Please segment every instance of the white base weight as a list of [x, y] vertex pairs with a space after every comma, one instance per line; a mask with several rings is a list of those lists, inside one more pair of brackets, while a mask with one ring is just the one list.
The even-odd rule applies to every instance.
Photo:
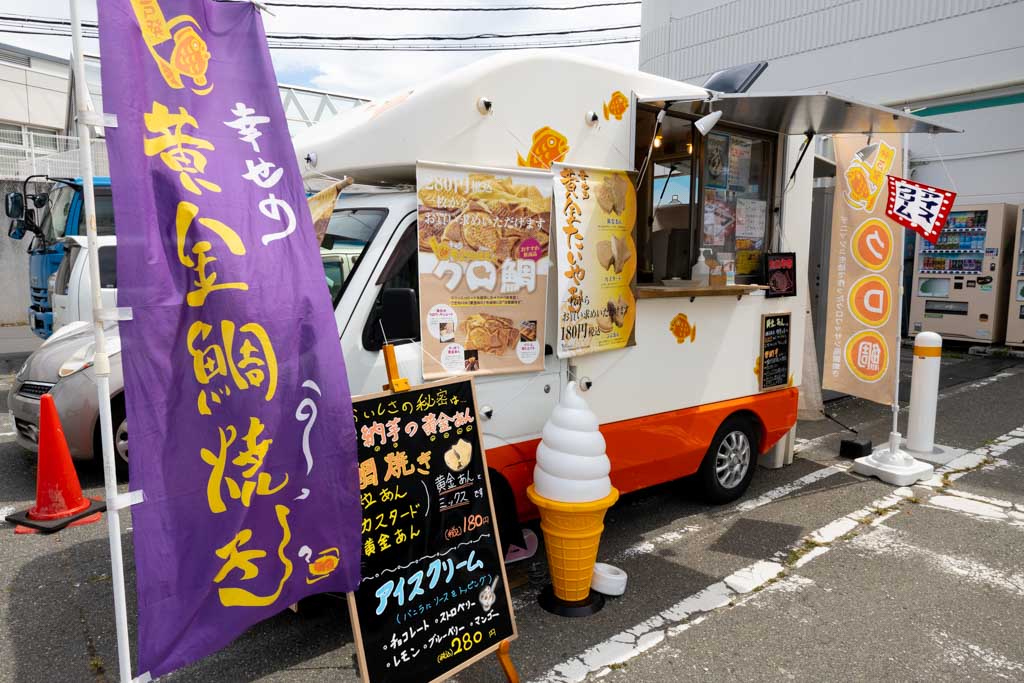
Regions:
[[935, 473], [932, 465], [916, 460], [904, 451], [898, 449], [894, 456], [890, 453], [889, 446], [877, 448], [871, 455], [855, 459], [853, 468], [854, 472], [868, 476], [873, 476], [889, 484], [896, 486], [909, 486], [917, 482], [930, 478]]
[[913, 450], [906, 448], [906, 442], [904, 441], [902, 450], [915, 459], [939, 465], [945, 465], [967, 452], [963, 449], [955, 448], [938, 444], [934, 444], [932, 451], [928, 452], [924, 452]]

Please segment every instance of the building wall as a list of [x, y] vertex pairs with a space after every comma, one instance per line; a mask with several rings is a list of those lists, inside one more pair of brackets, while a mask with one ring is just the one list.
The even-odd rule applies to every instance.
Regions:
[[4, 59], [6, 49], [0, 52], [0, 121], [41, 127], [57, 130], [64, 129], [68, 78], [66, 62], [21, 54], [16, 57], [30, 61], [28, 67], [17, 63], [12, 59]]
[[643, 0], [640, 69], [698, 84], [717, 69], [760, 60], [770, 64], [751, 92], [826, 90], [870, 102], [914, 109], [963, 100], [973, 101], [978, 108], [934, 117], [935, 122], [965, 130], [961, 135], [911, 136], [909, 154], [916, 179], [957, 190], [965, 202], [993, 201], [1024, 202], [1024, 103], [982, 108], [980, 104], [995, 97], [1024, 94], [1024, 45], [1018, 28], [1024, 24], [1024, 1], [1015, 0], [796, 0], [767, 2], [760, 0]]

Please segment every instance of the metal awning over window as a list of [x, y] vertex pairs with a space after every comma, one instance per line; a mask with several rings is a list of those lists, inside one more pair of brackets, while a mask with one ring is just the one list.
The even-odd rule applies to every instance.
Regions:
[[907, 114], [894, 109], [860, 102], [825, 92], [806, 94], [762, 94], [758, 93], [716, 94], [710, 104], [706, 101], [674, 101], [647, 97], [640, 101], [662, 107], [668, 104], [669, 111], [688, 115], [701, 116], [712, 111], [722, 111], [722, 121], [763, 131], [794, 135], [816, 134], [821, 135], [852, 133], [953, 133], [961, 131], [938, 125], [926, 119]]

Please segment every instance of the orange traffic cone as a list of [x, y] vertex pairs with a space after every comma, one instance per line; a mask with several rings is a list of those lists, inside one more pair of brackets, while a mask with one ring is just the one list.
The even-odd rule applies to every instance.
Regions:
[[101, 514], [106, 508], [105, 503], [85, 498], [71, 460], [67, 444], [52, 397], [45, 393], [40, 399], [40, 418], [36, 502], [32, 508], [7, 516], [6, 521], [17, 525], [15, 533], [31, 533], [36, 530], [48, 533], [58, 531], [70, 525], [75, 526], [99, 521]]

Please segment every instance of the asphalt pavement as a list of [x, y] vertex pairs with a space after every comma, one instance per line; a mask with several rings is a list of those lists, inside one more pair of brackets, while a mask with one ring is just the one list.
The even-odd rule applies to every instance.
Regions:
[[[771, 680], [1024, 680], [1024, 570], [1020, 569], [1024, 532], [1024, 364], [1017, 360], [949, 354], [943, 360], [937, 440], [965, 452], [927, 485], [900, 490], [854, 474], [837, 455], [839, 439], [849, 436], [835, 421], [800, 422], [795, 463], [780, 470], [759, 469], [749, 492], [737, 503], [715, 508], [701, 504], [685, 481], [623, 497], [608, 514], [599, 558], [628, 572], [628, 590], [593, 617], [572, 621], [545, 613], [535, 600], [547, 577], [543, 554], [508, 567], [520, 636], [511, 652], [523, 681]], [[15, 536], [8, 525], [0, 526], [0, 681], [115, 681], [117, 677], [110, 571], [104, 523], [74, 528], [49, 536]], [[319, 596], [254, 627], [226, 649], [161, 681], [358, 681], [345, 603], [335, 596]], [[0, 510], [28, 507], [34, 495], [34, 458], [11, 443], [0, 443]], [[853, 398], [826, 405], [835, 419], [880, 444], [889, 432], [890, 409]], [[504, 680], [494, 658], [487, 658], [457, 676], [461, 682]], [[130, 518], [123, 519], [130, 615], [135, 612]], [[84, 465], [79, 471], [88, 495], [103, 495], [100, 469]]]

